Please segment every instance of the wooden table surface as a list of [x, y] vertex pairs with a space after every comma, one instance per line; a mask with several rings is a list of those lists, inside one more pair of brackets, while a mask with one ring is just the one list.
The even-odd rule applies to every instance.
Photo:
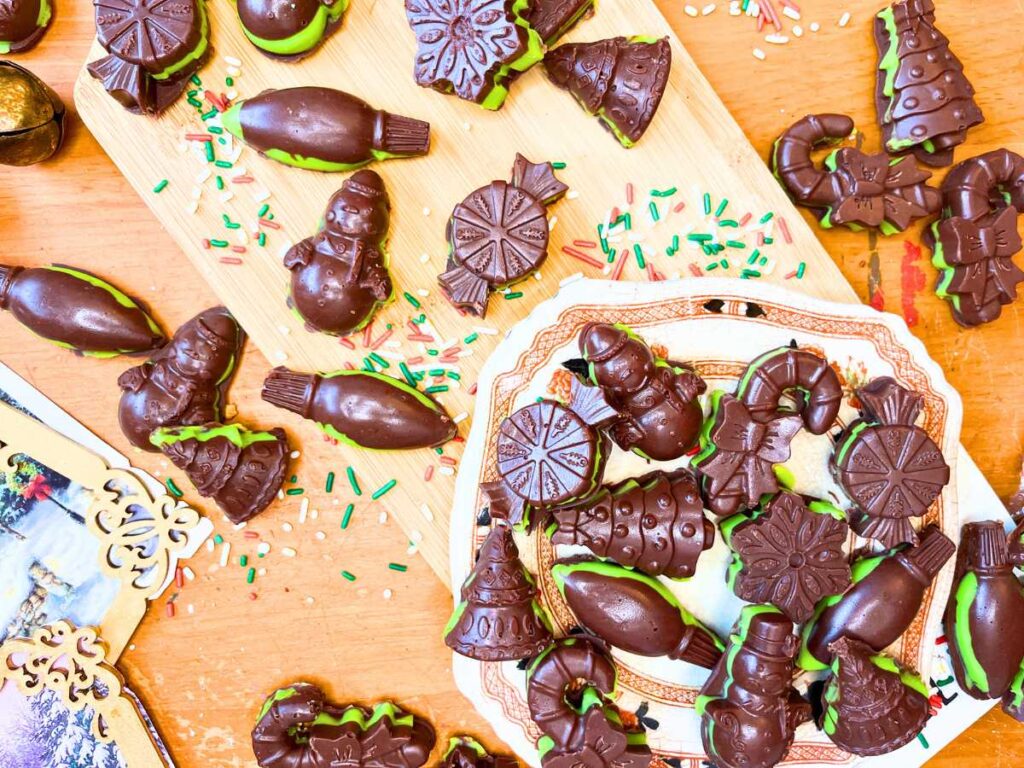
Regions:
[[[442, 737], [467, 731], [498, 748], [494, 734], [455, 688], [440, 632], [450, 610], [450, 595], [421, 560], [407, 552], [408, 540], [373, 504], [358, 503], [348, 530], [338, 530], [346, 494], [324, 495], [322, 477], [303, 476], [303, 463], [313, 455], [326, 465], [328, 446], [306, 439], [296, 471], [320, 517], [299, 525], [297, 500], [281, 502], [252, 524], [274, 547], [255, 586], [247, 586], [237, 555], [255, 556], [252, 543], [234, 531], [211, 509], [219, 531], [233, 544], [231, 567], [222, 569], [205, 549], [190, 563], [199, 577], [182, 591], [174, 619], [154, 606], [118, 665], [152, 712], [179, 766], [254, 766], [247, 738], [254, 714], [264, 694], [296, 678], [320, 682], [339, 702], [391, 697], [431, 719]], [[55, 160], [29, 169], [0, 168], [0, 260], [17, 264], [71, 263], [97, 271], [148, 302], [165, 328], [171, 329], [216, 299], [74, 115], [70, 89], [93, 37], [91, 4], [59, 0], [55, 24], [36, 51], [16, 59], [50, 82], [72, 111], [66, 145]], [[803, 0], [805, 35], [782, 46], [760, 40], [749, 19], [729, 17], [725, 1], [708, 17], [688, 18], [682, 0], [658, 0], [663, 12], [762, 155], [780, 130], [806, 112], [841, 111], [851, 114], [865, 132], [867, 149], [879, 146], [871, 101], [874, 53], [869, 30], [876, 2]], [[918, 316], [913, 328], [963, 397], [966, 417], [961, 440], [999, 494], [1006, 498], [1018, 485], [1024, 411], [1014, 406], [1024, 389], [1018, 377], [1024, 338], [1019, 332], [1024, 305], [1009, 307], [997, 323], [967, 332], [956, 326], [945, 305], [927, 291], [935, 277], [926, 257], [907, 263], [903, 236], [876, 242], [865, 234], [822, 232], [821, 239], [864, 300], [881, 295], [887, 310]], [[1024, 139], [1015, 125], [1024, 119], [1022, 5], [942, 0], [938, 17], [976, 88], [988, 121], [972, 133], [957, 159], [1002, 146], [1024, 153]], [[76, 358], [36, 341], [6, 316], [0, 317], [0, 358], [140, 466], [156, 473], [166, 471], [166, 461], [130, 450], [116, 425], [117, 378], [127, 363]], [[966, 768], [1018, 767], [1024, 760], [1024, 728], [995, 709], [928, 764]], [[250, 347], [230, 395], [255, 423], [273, 423], [273, 409], [259, 400], [258, 389], [269, 363]], [[409, 564], [405, 574], [387, 569], [389, 561]], [[351, 583], [336, 577], [343, 568], [359, 577]], [[769, 55], [762, 63], [750, 54], [756, 45]], [[836, 25], [844, 10], [852, 14], [847, 28]], [[285, 632], [264, 630], [270, 616]], [[282, 557], [283, 547], [295, 548], [297, 557]], [[808, 31], [816, 19], [821, 31]]]

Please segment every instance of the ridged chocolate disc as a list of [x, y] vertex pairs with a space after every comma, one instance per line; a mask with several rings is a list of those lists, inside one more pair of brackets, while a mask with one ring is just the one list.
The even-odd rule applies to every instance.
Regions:
[[549, 232], [545, 207], [525, 191], [503, 181], [496, 181], [475, 191], [454, 209], [450, 223], [450, 237], [454, 260], [493, 286], [498, 286], [520, 279], [539, 266], [546, 258]]
[[127, 62], [141, 66], [152, 74], [158, 74], [179, 61], [197, 47], [201, 36], [202, 16], [198, 4], [202, 0], [94, 0], [97, 39], [108, 52]]
[[565, 502], [590, 489], [597, 459], [598, 443], [596, 432], [571, 411], [559, 404], [551, 401], [543, 401], [521, 408], [502, 422], [498, 439], [498, 470], [507, 486], [529, 504], [540, 507], [551, 507]]

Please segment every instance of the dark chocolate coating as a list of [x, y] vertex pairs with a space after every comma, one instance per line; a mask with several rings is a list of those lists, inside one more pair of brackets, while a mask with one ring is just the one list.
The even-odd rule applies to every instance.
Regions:
[[[327, 702], [322, 691], [313, 684], [295, 683], [272, 695], [264, 706], [265, 710], [252, 732], [253, 751], [260, 768], [336, 768], [343, 765], [349, 768], [420, 768], [427, 760], [436, 740], [432, 726], [422, 718], [414, 716], [411, 725], [397, 723], [411, 714], [387, 703], [376, 706], [384, 708], [385, 715], [364, 729], [363, 724], [371, 718], [371, 710], [353, 704], [338, 706]], [[359, 715], [339, 725], [329, 723], [357, 710]]]
[[479, 743], [468, 737], [452, 737], [449, 741], [449, 746], [442, 760], [438, 763], [437, 768], [519, 768], [519, 762], [514, 756], [506, 755], [492, 755], [486, 752]]
[[268, 375], [261, 394], [264, 400], [322, 425], [330, 436], [357, 446], [372, 449], [406, 449], [438, 446], [452, 439], [456, 433], [456, 426], [446, 411], [429, 396], [414, 390], [403, 382], [386, 376], [359, 371], [341, 371], [326, 375], [296, 373], [279, 366]]
[[641, 138], [653, 119], [666, 88], [671, 66], [671, 47], [666, 37], [650, 43], [638, 38], [617, 37], [596, 42], [563, 44], [544, 55], [544, 68], [555, 85], [573, 94], [584, 110], [593, 115], [599, 115], [615, 129], [631, 145]]
[[284, 258], [284, 264], [291, 272], [290, 303], [311, 329], [335, 335], [348, 335], [365, 326], [379, 307], [391, 298], [393, 290], [385, 249], [390, 219], [390, 204], [383, 180], [375, 171], [363, 169], [354, 173], [330, 199], [321, 229], [315, 236], [304, 239], [289, 249]]
[[229, 112], [236, 113], [242, 140], [263, 154], [274, 149], [295, 157], [312, 159], [354, 167], [374, 160], [373, 150], [397, 157], [410, 157], [427, 154], [430, 142], [429, 123], [375, 109], [358, 97], [330, 88], [306, 86], [264, 91], [255, 97], [236, 102]]
[[[837, 746], [856, 755], [875, 756], [889, 753], [912, 741], [923, 728], [929, 717], [930, 707], [927, 695], [902, 680], [903, 670], [897, 665], [897, 672], [881, 667], [872, 660], [875, 651], [859, 641], [843, 636], [829, 647], [838, 665], [838, 672], [833, 671], [822, 690], [822, 728]], [[918, 680], [917, 685], [924, 689], [924, 684]]]
[[[9, 43], [8, 53], [20, 53], [28, 50], [36, 45], [48, 29], [50, 20], [48, 15], [43, 25], [39, 24], [40, 14], [45, 0], [8, 0], [0, 6], [0, 42]], [[51, 12], [53, 7], [51, 2], [50, 6]]]
[[35, 334], [47, 340], [68, 346], [78, 352], [105, 356], [123, 353], [138, 353], [147, 351], [164, 344], [165, 336], [137, 302], [121, 294], [132, 306], [126, 306], [115, 293], [117, 289], [104, 281], [78, 269], [59, 265], [52, 267], [26, 268], [0, 265], [0, 309], [9, 311], [18, 321]]
[[804, 646], [801, 655], [801, 666], [813, 666], [812, 659], [822, 666], [830, 663], [831, 657], [828, 650], [831, 643], [843, 635], [864, 643], [878, 653], [899, 638], [910, 626], [921, 607], [925, 593], [941, 569], [955, 551], [955, 544], [935, 526], [930, 526], [921, 533], [919, 544], [879, 556], [881, 560], [867, 575], [863, 575], [876, 560], [872, 557], [865, 558], [853, 566], [854, 582], [838, 601], [827, 601], [821, 605], [820, 611], [803, 629]]
[[273, 501], [282, 485], [288, 466], [291, 449], [284, 431], [277, 427], [267, 432], [275, 439], [255, 441], [243, 447], [218, 433], [223, 431], [223, 425], [212, 423], [203, 426], [197, 431], [186, 428], [185, 432], [196, 436], [175, 440], [161, 440], [160, 448], [175, 466], [184, 471], [200, 495], [212, 498], [232, 523], [237, 524], [247, 521], [264, 510]]
[[755, 419], [765, 421], [775, 417], [779, 411], [780, 398], [796, 390], [801, 394], [800, 413], [805, 427], [814, 435], [824, 435], [832, 426], [839, 412], [843, 397], [842, 386], [837, 375], [826, 360], [811, 351], [784, 347], [761, 356], [751, 363], [741, 380], [737, 395]]
[[153, 354], [145, 363], [127, 370], [117, 380], [122, 393], [119, 405], [119, 422], [122, 430], [132, 445], [148, 451], [157, 450], [150, 442], [150, 433], [159, 427], [200, 425], [220, 421], [226, 392], [236, 368], [245, 335], [232, 315], [223, 307], [214, 307], [203, 311], [181, 326], [168, 344]]
[[770, 768], [783, 760], [793, 742], [796, 726], [811, 719], [810, 706], [793, 687], [794, 657], [799, 645], [791, 622], [773, 608], [762, 606], [746, 606], [729, 636], [729, 645], [700, 691], [696, 708], [701, 720], [702, 743], [711, 763], [720, 768]]
[[63, 140], [66, 109], [58, 95], [43, 81], [27, 69], [9, 61], [0, 61], [0, 165], [25, 166], [45, 161], [58, 150]]
[[[237, 13], [242, 27], [248, 34], [265, 41], [283, 41], [302, 33], [318, 20], [321, 9], [334, 10], [337, 3], [344, 3], [348, 0], [236, 0]], [[306, 48], [296, 48], [295, 53], [276, 53], [265, 49], [259, 42], [251, 40], [260, 52], [269, 57], [289, 61], [297, 61], [311, 54], [332, 34], [341, 26], [343, 15], [333, 19], [328, 16], [321, 35], [307, 44]]]
[[635, 654], [652, 657], [666, 656], [709, 668], [713, 667], [721, 654], [721, 644], [717, 637], [690, 615], [674, 597], [670, 598], [654, 578], [612, 563], [593, 560], [567, 560], [556, 562], [552, 570], [552, 576], [580, 624], [586, 629], [611, 645]]
[[533, 578], [522, 563], [509, 526], [498, 524], [488, 535], [481, 547], [474, 567], [461, 588], [460, 600], [450, 621], [444, 638], [446, 645], [462, 655], [483, 661], [507, 661], [532, 657], [541, 652], [551, 641], [552, 636], [546, 615], [538, 600], [538, 591]]
[[538, 33], [546, 45], [551, 46], [560, 37], [566, 33], [581, 20], [594, 12], [594, 0], [534, 0], [524, 17]]
[[551, 514], [558, 526], [551, 536], [552, 544], [583, 545], [600, 557], [610, 558], [623, 565], [634, 567], [652, 576], [663, 575], [679, 579], [694, 576], [699, 556], [714, 544], [715, 526], [705, 518], [698, 482], [692, 471], [680, 469], [669, 473], [658, 471], [637, 479], [602, 488], [599, 494], [582, 505], [555, 511]]
[[647, 344], [623, 327], [605, 323], [590, 323], [584, 327], [579, 339], [579, 348], [589, 365], [590, 381], [603, 389], [613, 407], [619, 412], [620, 418], [610, 431], [612, 438], [621, 449], [634, 451], [652, 460], [667, 461], [682, 457], [696, 444], [703, 421], [703, 412], [697, 397], [707, 389], [704, 381], [693, 371], [678, 368], [655, 356]]
[[[649, 768], [653, 761], [653, 755], [646, 743], [630, 743], [626, 732], [621, 724], [610, 719], [608, 715], [600, 706], [594, 705], [583, 715], [582, 737], [580, 747], [573, 749], [562, 749], [555, 747], [541, 757], [541, 768]], [[641, 732], [643, 727], [639, 727], [630, 733]]]

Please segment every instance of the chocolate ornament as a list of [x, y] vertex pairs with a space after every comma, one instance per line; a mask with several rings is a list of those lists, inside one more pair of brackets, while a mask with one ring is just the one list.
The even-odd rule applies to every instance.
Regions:
[[208, 19], [204, 0], [94, 0], [97, 41], [110, 55], [88, 64], [87, 69], [122, 106], [132, 113], [154, 115], [160, 113], [177, 99], [186, 88], [192, 75], [202, 66], [210, 52]]
[[59, 149], [63, 139], [66, 109], [59, 96], [43, 81], [27, 69], [9, 61], [0, 61], [0, 165], [25, 166], [45, 161]]
[[424, 765], [435, 743], [436, 736], [430, 723], [388, 702], [377, 703], [372, 710], [358, 705], [337, 706], [326, 701], [323, 692], [313, 684], [299, 682], [273, 692], [263, 705], [252, 733], [252, 746], [258, 765], [262, 768], [415, 768]]
[[714, 545], [715, 527], [705, 517], [697, 479], [690, 470], [680, 469], [669, 473], [658, 471], [603, 488], [581, 505], [551, 512], [557, 526], [550, 534], [554, 545], [583, 545], [601, 558], [610, 558], [623, 565], [633, 567], [652, 576], [663, 575], [682, 580], [694, 575], [700, 555]]
[[796, 393], [800, 415], [807, 430], [816, 435], [825, 434], [834, 424], [843, 399], [842, 386], [837, 375], [826, 360], [811, 351], [787, 347], [782, 347], [765, 353], [751, 362], [738, 384], [736, 397], [746, 405], [751, 415], [760, 422], [775, 418], [779, 411], [781, 397]]
[[1002, 698], [1006, 712], [1020, 719], [1024, 657], [1024, 588], [1013, 571], [1006, 533], [1000, 521], [966, 523], [962, 529], [953, 585], [945, 615], [945, 629], [954, 672], [961, 689], [976, 699]]
[[278, 428], [265, 432], [251, 431], [239, 425], [211, 423], [199, 426], [157, 428], [150, 436], [150, 442], [164, 453], [171, 462], [185, 473], [200, 495], [212, 498], [231, 522], [237, 525], [250, 519], [264, 510], [275, 498], [283, 483], [288, 466], [291, 449], [284, 431]]
[[90, 273], [71, 267], [60, 265], [32, 268], [0, 265], [0, 309], [8, 311], [31, 332], [47, 341], [85, 356], [104, 358], [144, 352], [159, 346], [165, 342], [163, 331], [137, 302], [109, 283]]
[[314, 421], [327, 436], [348, 446], [380, 450], [396, 450], [439, 446], [456, 436], [456, 426], [443, 407], [427, 395], [399, 380], [379, 373], [359, 370], [342, 370], [321, 375], [300, 373], [278, 366], [266, 377], [261, 394], [265, 401]]
[[843, 512], [825, 501], [805, 499], [794, 493], [783, 491], [773, 497], [750, 517], [737, 515], [721, 522], [722, 536], [733, 552], [726, 580], [740, 599], [753, 603], [769, 603], [780, 609], [787, 618], [799, 624], [811, 617], [819, 600], [825, 597], [842, 593], [850, 584], [851, 573], [843, 547], [850, 532]]
[[390, 204], [383, 180], [375, 171], [363, 169], [352, 175], [330, 199], [320, 231], [292, 246], [285, 255], [284, 264], [291, 272], [289, 303], [303, 319], [309, 329], [335, 335], [347, 335], [359, 331], [369, 323], [376, 312], [393, 298], [394, 291], [389, 271], [386, 247], [390, 216]]
[[490, 755], [480, 743], [471, 737], [467, 736], [458, 736], [449, 738], [448, 746], [436, 768], [518, 768], [520, 764], [516, 757], [505, 755]]
[[267, 157], [290, 166], [325, 172], [345, 172], [357, 169], [373, 161], [426, 155], [430, 145], [430, 126], [427, 122], [375, 109], [358, 97], [330, 88], [306, 86], [264, 91], [252, 98], [236, 101], [222, 116], [223, 128]]
[[850, 425], [837, 443], [830, 465], [833, 474], [856, 507], [851, 513], [851, 528], [862, 537], [875, 539], [887, 547], [917, 542], [917, 535], [909, 519], [924, 515], [949, 481], [950, 471], [939, 448], [925, 430], [915, 424], [923, 405], [923, 397], [903, 387], [890, 377], [879, 377], [856, 391], [865, 415]]
[[875, 103], [886, 149], [892, 152], [911, 151], [921, 162], [938, 167], [952, 163], [954, 147], [965, 140], [967, 129], [983, 122], [983, 116], [974, 99], [974, 89], [964, 74], [962, 64], [949, 48], [949, 41], [935, 26], [935, 7], [932, 0], [900, 0], [877, 13], [874, 24], [874, 38], [878, 54]]
[[587, 113], [598, 117], [604, 127], [610, 131], [624, 147], [632, 147], [644, 134], [654, 117], [667, 85], [671, 66], [671, 47], [667, 38], [658, 39], [644, 36], [618, 37], [590, 43], [576, 43], [564, 44], [548, 52], [544, 58], [544, 68], [553, 83], [572, 94]]
[[454, 305], [480, 317], [485, 315], [489, 293], [521, 281], [542, 265], [547, 256], [549, 233], [546, 208], [562, 197], [569, 188], [556, 179], [551, 163], [533, 164], [517, 152], [510, 183], [498, 180], [476, 190], [455, 207], [445, 229], [449, 250], [447, 270], [437, 278], [444, 293]]
[[819, 603], [812, 619], [802, 629], [803, 646], [797, 661], [802, 669], [813, 671], [825, 669], [830, 662], [829, 646], [836, 638], [846, 636], [864, 643], [878, 653], [897, 640], [908, 629], [920, 610], [925, 594], [944, 565], [954, 553], [956, 545], [935, 526], [929, 526], [922, 531], [919, 544], [861, 558], [852, 565], [852, 585], [842, 594], [826, 598]]
[[49, 0], [9, 0], [0, 6], [0, 54], [20, 53], [28, 50], [35, 46], [46, 32], [52, 18], [53, 10]]
[[575, 559], [556, 562], [551, 571], [553, 581], [582, 627], [611, 645], [639, 655], [653, 657], [665, 656], [709, 668], [713, 667], [720, 657], [723, 647], [717, 636], [681, 605], [675, 595], [656, 578], [613, 563], [589, 559]]
[[236, 0], [236, 10], [244, 34], [260, 51], [269, 56], [289, 60], [298, 60], [310, 54], [339, 27], [349, 4], [349, 0]]
[[490, 532], [479, 550], [474, 568], [463, 584], [458, 603], [444, 630], [445, 644], [461, 655], [483, 661], [506, 661], [532, 657], [541, 652], [552, 640], [550, 622], [538, 598], [538, 591], [533, 578], [522, 563], [509, 526], [500, 523]]
[[704, 425], [701, 435], [701, 449], [690, 465], [700, 473], [706, 505], [717, 516], [727, 516], [756, 507], [763, 495], [778, 493], [779, 485], [773, 466], [789, 459], [791, 441], [801, 427], [801, 416], [780, 413], [765, 420], [755, 418], [740, 400], [720, 390], [711, 394], [711, 415]]
[[704, 382], [694, 371], [656, 356], [649, 346], [626, 326], [621, 324], [588, 323], [579, 337], [579, 348], [588, 367], [588, 378], [591, 383], [601, 387], [621, 418], [610, 428], [611, 437], [621, 449], [633, 451], [642, 457], [658, 461], [669, 461], [682, 457], [696, 444], [703, 421], [703, 412], [696, 397], [707, 389]]
[[536, 31], [547, 47], [551, 46], [585, 17], [593, 15], [595, 7], [595, 0], [535, 0], [523, 16]]
[[878, 228], [885, 236], [903, 231], [916, 219], [939, 212], [942, 199], [940, 192], [926, 183], [931, 174], [918, 168], [911, 158], [894, 158], [887, 153], [869, 154], [852, 147], [840, 148], [829, 154], [822, 167], [815, 166], [810, 154], [818, 147], [842, 141], [855, 133], [853, 119], [841, 114], [820, 114], [806, 116], [789, 127], [774, 143], [770, 162], [772, 171], [794, 201], [815, 211], [823, 228], [845, 225], [856, 231], [866, 228]]
[[428, 0], [405, 0], [405, 7], [408, 23], [416, 37], [417, 47], [413, 74], [417, 84], [476, 103], [486, 109], [497, 110], [502, 106], [508, 94], [508, 82], [514, 74], [525, 71], [543, 58], [544, 42], [525, 18], [531, 5], [525, 0], [447, 0], [443, 2]]
[[226, 392], [236, 368], [245, 335], [232, 315], [223, 307], [215, 307], [203, 311], [179, 327], [169, 343], [154, 353], [145, 363], [128, 369], [118, 379], [118, 385], [122, 391], [119, 407], [119, 424], [131, 444], [144, 450], [157, 451], [150, 441], [150, 434], [161, 426], [191, 426], [220, 421]]
[[903, 669], [889, 657], [877, 654], [865, 644], [847, 637], [842, 637], [831, 644], [829, 649], [834, 658], [821, 695], [822, 715], [819, 725], [836, 745], [850, 753], [861, 756], [875, 756], [889, 753], [910, 742], [921, 732], [929, 717], [930, 707], [927, 687], [919, 677]]
[[811, 708], [792, 685], [794, 670], [793, 659], [799, 644], [791, 623], [775, 607], [763, 605], [744, 606], [730, 634], [727, 648], [697, 696], [695, 711], [701, 718], [701, 735], [706, 754], [717, 768], [770, 768], [783, 760], [793, 742], [796, 728], [811, 719]]
[[967, 328], [993, 321], [1001, 315], [1002, 307], [1016, 300], [1018, 284], [1024, 280], [1024, 273], [1011, 258], [1021, 250], [1022, 242], [1017, 230], [1018, 213], [1024, 210], [1024, 156], [1001, 148], [964, 161], [952, 168], [943, 183], [944, 204], [942, 216], [925, 230], [922, 241], [933, 250], [932, 262], [940, 271], [935, 294], [949, 302], [955, 320]]

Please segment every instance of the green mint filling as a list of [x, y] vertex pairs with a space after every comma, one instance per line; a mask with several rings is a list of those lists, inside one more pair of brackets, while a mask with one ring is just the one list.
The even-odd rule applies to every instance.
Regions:
[[293, 687], [290, 687], [277, 690], [266, 699], [257, 717], [257, 722], [263, 719], [272, 706], [277, 702], [290, 698], [299, 692]]
[[871, 423], [862, 421], [856, 424], [840, 445], [835, 455], [835, 464], [842, 467], [848, 453], [859, 434], [867, 428], [875, 425]]
[[1009, 690], [1010, 698], [1009, 705], [1015, 709], [1019, 709], [1024, 701], [1024, 661], [1021, 666], [1013, 681]]
[[195, 49], [188, 53], [180, 60], [159, 73], [151, 76], [156, 80], [166, 80], [204, 56], [207, 50], [209, 42], [209, 27], [208, 18], [204, 2], [200, 0], [197, 5], [201, 21], [200, 39]]
[[465, 611], [467, 604], [465, 601], [461, 601], [455, 608], [444, 628], [442, 632], [442, 637], [446, 636], [455, 629]]
[[929, 696], [928, 690], [923, 681], [916, 675], [906, 670], [901, 669], [894, 660], [882, 654], [878, 654], [870, 657], [870, 661], [878, 668], [891, 673], [898, 675], [902, 683], [908, 687], [916, 691], [926, 698]]
[[312, 49], [321, 42], [326, 32], [328, 25], [337, 22], [348, 8], [348, 0], [337, 0], [332, 6], [319, 5], [312, 20], [301, 30], [283, 39], [271, 39], [263, 38], [251, 32], [242, 24], [242, 29], [247, 38], [256, 46], [266, 51], [277, 55], [290, 56], [306, 52]]
[[471, 737], [467, 736], [461, 737], [450, 737], [446, 751], [442, 754], [442, 760], [446, 759], [460, 746], [465, 746], [471, 749], [480, 757], [484, 757], [487, 753], [484, 747], [477, 741]]
[[239, 448], [244, 449], [257, 442], [272, 442], [277, 441], [277, 437], [271, 433], [251, 431], [237, 424], [229, 424], [213, 428], [208, 428], [201, 425], [181, 427], [162, 427], [155, 430], [150, 437], [150, 442], [157, 447], [173, 444], [191, 439], [204, 442], [220, 437], [226, 438]]
[[894, 91], [894, 83], [899, 64], [898, 49], [899, 39], [892, 7], [888, 7], [878, 12], [877, 17], [883, 21], [888, 39], [888, 47], [877, 67], [885, 73], [885, 80], [883, 86], [883, 93], [889, 100], [882, 123], [888, 123], [891, 119], [891, 114], [893, 105], [892, 98]]
[[970, 624], [970, 610], [977, 594], [978, 582], [976, 573], [968, 571], [961, 579], [955, 591], [955, 641], [962, 660], [967, 681], [971, 686], [986, 694], [991, 691], [986, 671], [978, 659], [974, 650]]
[[544, 40], [546, 47], [550, 48], [554, 46], [555, 42], [565, 34], [591, 9], [595, 7], [595, 3], [591, 0], [581, 4], [567, 20], [555, 31], [551, 35], [548, 39]]
[[511, 9], [515, 24], [525, 30], [527, 35], [527, 43], [526, 50], [515, 60], [500, 67], [494, 76], [494, 85], [480, 105], [483, 109], [496, 110], [502, 106], [508, 94], [507, 79], [512, 72], [524, 72], [543, 59], [545, 48], [543, 40], [524, 17], [531, 4], [531, 0], [516, 0]]

